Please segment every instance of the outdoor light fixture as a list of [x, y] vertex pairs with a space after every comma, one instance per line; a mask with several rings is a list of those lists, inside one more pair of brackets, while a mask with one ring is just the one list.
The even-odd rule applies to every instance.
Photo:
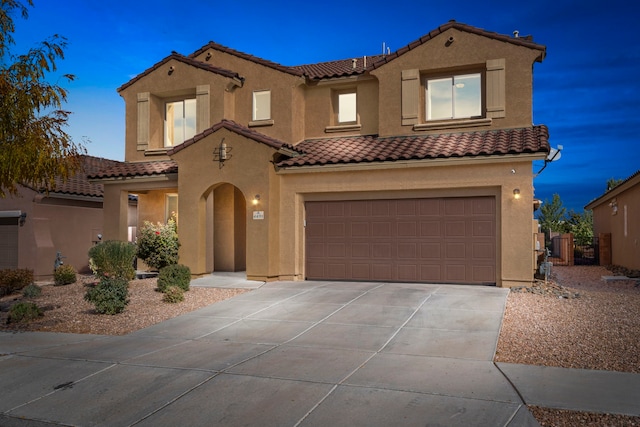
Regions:
[[22, 212], [19, 217], [19, 225], [23, 227], [26, 221], [27, 214], [26, 212]]
[[225, 142], [223, 137], [219, 146], [213, 153], [214, 161], [219, 161], [219, 168], [223, 167], [225, 161], [229, 160], [232, 157], [230, 153], [233, 147], [229, 147]]
[[254, 206], [258, 205], [258, 204], [260, 200], [260, 195], [258, 194], [256, 194], [253, 199], [252, 202], [252, 203]]
[[168, 75], [171, 75], [174, 71], [175, 70], [174, 66], [170, 66], [168, 71]]
[[520, 197], [520, 190], [517, 188], [513, 190], [514, 198], [516, 199], [520, 199], [521, 195]]

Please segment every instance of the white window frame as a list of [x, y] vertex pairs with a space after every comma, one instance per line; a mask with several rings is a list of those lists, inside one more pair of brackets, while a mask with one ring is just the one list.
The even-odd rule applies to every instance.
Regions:
[[337, 120], [338, 124], [342, 124], [357, 123], [357, 94], [355, 90], [351, 91], [338, 92], [337, 96], [338, 109]]
[[[482, 73], [469, 73], [457, 75], [428, 78], [425, 81], [425, 113], [427, 121], [478, 118], [482, 117], [482, 101], [483, 97], [482, 88]], [[445, 105], [445, 109], [451, 114], [433, 114], [437, 109], [434, 105], [433, 99], [439, 95], [441, 96], [441, 103]], [[463, 109], [462, 96], [466, 94], [463, 90], [466, 86], [463, 80], [470, 80], [474, 84], [465, 92], [475, 96], [465, 103], [467, 104]], [[440, 89], [436, 88], [436, 85], [440, 85]], [[442, 88], [447, 88], [443, 92]], [[450, 92], [447, 90], [450, 86]]]
[[165, 196], [165, 224], [175, 213], [176, 221], [178, 214], [178, 205], [179, 201], [177, 193], [167, 193]]
[[253, 104], [252, 121], [262, 121], [271, 120], [271, 90], [261, 90], [259, 91], [253, 91]]
[[[181, 99], [183, 100], [169, 101], [165, 102], [164, 133], [164, 147], [174, 147], [193, 137], [197, 132], [197, 103], [195, 98]], [[181, 117], [175, 118], [171, 121], [169, 116], [171, 115], [170, 108], [181, 104], [182, 113]], [[189, 112], [193, 112], [191, 116], [188, 116]], [[177, 127], [176, 122], [180, 123]]]

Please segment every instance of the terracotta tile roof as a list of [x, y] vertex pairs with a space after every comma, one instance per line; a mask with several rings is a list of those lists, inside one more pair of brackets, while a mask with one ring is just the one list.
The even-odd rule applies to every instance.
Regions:
[[191, 66], [198, 68], [230, 78], [234, 78], [240, 80], [245, 80], [238, 73], [208, 64], [174, 52], [172, 54], [166, 57], [129, 81], [118, 88], [117, 91], [119, 92], [125, 89], [171, 60], [176, 60]]
[[200, 55], [209, 49], [211, 49], [236, 56], [252, 62], [290, 74], [298, 76], [302, 76], [302, 72], [293, 67], [289, 67], [239, 51], [230, 48], [211, 41], [193, 53], [189, 55], [190, 58], [194, 58]]
[[[327, 78], [347, 77], [353, 75], [363, 74], [369, 66], [383, 58], [383, 55], [372, 55], [374, 56], [359, 57], [313, 64], [301, 65], [293, 67], [304, 73], [309, 79], [316, 80]], [[365, 57], [366, 59], [366, 68], [365, 65]], [[355, 68], [354, 66], [355, 59]]]
[[[64, 181], [60, 178], [55, 178], [55, 187], [49, 191], [50, 194], [63, 195], [83, 196], [101, 198], [103, 195], [103, 188], [102, 184], [89, 182], [88, 176], [104, 168], [112, 167], [120, 162], [103, 158], [95, 157], [87, 155], [80, 155], [81, 169], [73, 176]], [[38, 191], [45, 191], [43, 188]]]
[[210, 135], [223, 128], [253, 140], [257, 142], [262, 143], [278, 150], [283, 149], [300, 153], [295, 147], [280, 140], [276, 139], [255, 131], [244, 126], [240, 125], [233, 121], [225, 119], [190, 139], [168, 151], [167, 155], [171, 155], [184, 149], [209, 135]]
[[295, 147], [307, 153], [281, 161], [276, 165], [281, 168], [318, 165], [350, 164], [430, 159], [490, 156], [497, 156], [510, 154], [549, 153], [548, 130], [545, 125], [513, 129], [467, 132], [459, 133], [388, 137], [381, 138], [375, 135], [332, 138], [308, 140], [302, 142]]
[[137, 177], [161, 175], [176, 173], [178, 172], [177, 162], [170, 160], [162, 160], [160, 161], [130, 162], [117, 162], [117, 163], [90, 174], [87, 178], [94, 180], [100, 179], [115, 178]]
[[388, 55], [383, 56], [380, 60], [367, 67], [370, 69], [375, 69], [387, 63], [409, 51], [427, 42], [442, 33], [452, 28], [463, 31], [495, 39], [501, 41], [540, 50], [540, 56], [536, 59], [542, 62], [546, 53], [546, 47], [542, 45], [533, 42], [531, 36], [523, 37], [514, 37], [488, 31], [452, 20], [447, 23], [435, 29], [417, 40], [412, 42], [406, 46]]

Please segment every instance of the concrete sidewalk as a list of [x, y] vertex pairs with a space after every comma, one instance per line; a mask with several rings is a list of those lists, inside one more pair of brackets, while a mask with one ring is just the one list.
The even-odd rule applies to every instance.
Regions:
[[192, 286], [250, 287], [253, 291], [125, 336], [114, 337], [44, 333], [0, 334], [0, 426], [100, 425], [111, 426], [209, 426], [213, 425], [334, 426], [442, 425], [538, 426], [524, 403], [569, 409], [639, 414], [640, 375], [588, 372], [492, 363], [508, 290], [490, 287], [377, 283], [288, 282], [250, 282], [235, 274], [194, 280]]

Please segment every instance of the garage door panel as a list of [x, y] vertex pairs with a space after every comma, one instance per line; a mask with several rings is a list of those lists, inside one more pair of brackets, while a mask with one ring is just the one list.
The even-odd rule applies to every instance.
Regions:
[[451, 283], [495, 283], [496, 249], [495, 198], [491, 197], [457, 198], [307, 202], [306, 252], [305, 256], [307, 279], [317, 279], [408, 281]]

